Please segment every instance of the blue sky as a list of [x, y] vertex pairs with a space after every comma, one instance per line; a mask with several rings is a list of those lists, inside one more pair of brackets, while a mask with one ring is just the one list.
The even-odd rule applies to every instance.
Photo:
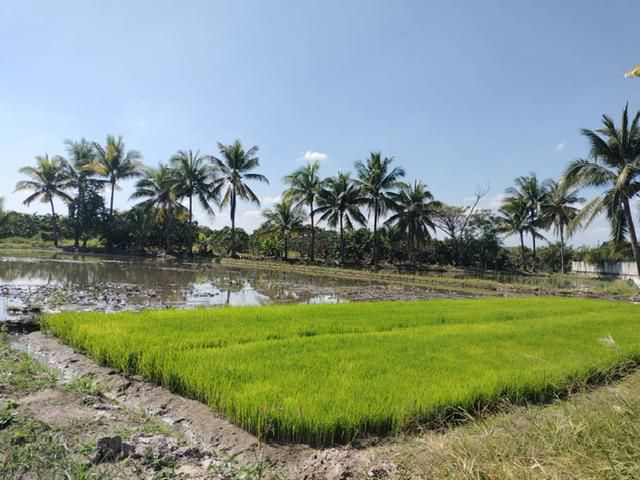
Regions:
[[[2, 0], [0, 8], [0, 188], [8, 208], [43, 212], [42, 205], [22, 206], [23, 193], [12, 194], [20, 167], [40, 153], [63, 154], [63, 138], [103, 140], [107, 133], [122, 134], [128, 146], [142, 151], [148, 164], [165, 161], [178, 149], [191, 148], [215, 154], [217, 141], [230, 142], [237, 138], [260, 147], [261, 169], [272, 181], [270, 186], [255, 186], [267, 208], [282, 189], [281, 177], [304, 162], [305, 155], [322, 159], [322, 173], [328, 176], [377, 150], [396, 158], [412, 178], [424, 179], [438, 199], [454, 204], [465, 204], [479, 186], [491, 187], [483, 206], [495, 206], [514, 177], [533, 171], [543, 177], [559, 175], [568, 160], [585, 154], [586, 145], [579, 133], [580, 127], [597, 128], [602, 112], [617, 117], [627, 100], [633, 110], [640, 108], [640, 79], [622, 79], [622, 74], [640, 61], [638, 25], [640, 3], [629, 0], [607, 1], [341, 1], [57, 1]], [[575, 238], [574, 243], [593, 243], [608, 237], [604, 222], [599, 222]], [[261, 221], [256, 206], [242, 205], [237, 223], [251, 229]], [[130, 181], [116, 197], [116, 206], [123, 208], [132, 189]], [[199, 218], [216, 228], [228, 223], [226, 210], [213, 219]]]

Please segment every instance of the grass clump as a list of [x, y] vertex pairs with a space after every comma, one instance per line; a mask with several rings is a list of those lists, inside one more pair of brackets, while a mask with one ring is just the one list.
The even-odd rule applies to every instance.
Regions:
[[349, 441], [361, 435], [406, 431], [421, 425], [440, 425], [507, 400], [516, 403], [546, 401], [586, 382], [603, 381], [633, 367], [640, 359], [640, 306], [629, 303], [568, 298], [532, 298], [502, 299], [490, 298], [477, 300], [442, 300], [422, 302], [386, 302], [327, 305], [298, 305], [169, 311], [126, 312], [110, 314], [68, 312], [45, 317], [44, 324], [59, 337], [104, 363], [114, 366], [129, 374], [139, 374], [176, 392], [205, 402], [243, 428], [266, 438], [324, 444]]
[[460, 428], [452, 429], [444, 433], [428, 432], [378, 447], [372, 454], [394, 462], [407, 480], [456, 478], [508, 480], [517, 479], [564, 479], [588, 480], [611, 479], [640, 479], [640, 427], [640, 372], [635, 372], [619, 383], [574, 395], [567, 401], [558, 401], [550, 406], [513, 407], [498, 415], [479, 419]]
[[106, 389], [104, 384], [101, 382], [94, 381], [90, 376], [82, 376], [72, 379], [65, 387], [67, 391], [78, 393], [93, 397], [103, 397]]
[[13, 350], [10, 346], [4, 335], [0, 331], [0, 398], [3, 396], [13, 395], [18, 392], [23, 394], [37, 391], [41, 389], [54, 386], [56, 382], [56, 376], [54, 371], [42, 365], [36, 360], [24, 353]]

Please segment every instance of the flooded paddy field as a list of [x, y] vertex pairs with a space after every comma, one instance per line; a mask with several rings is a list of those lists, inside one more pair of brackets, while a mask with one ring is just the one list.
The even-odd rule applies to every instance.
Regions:
[[[300, 442], [268, 441], [233, 422], [229, 415], [134, 375], [94, 360], [46, 332], [11, 327], [9, 322], [11, 335], [0, 343], [0, 358], [13, 381], [4, 391], [13, 425], [7, 432], [48, 427], [50, 434], [30, 448], [46, 448], [59, 442], [81, 463], [75, 467], [115, 473], [115, 478], [151, 478], [158, 470], [188, 478], [401, 478], [406, 468], [397, 452], [420, 437], [408, 432], [405, 437], [366, 435], [352, 443], [321, 446], [306, 437]], [[261, 261], [197, 261], [6, 250], [0, 252], [0, 320], [18, 323], [43, 311], [94, 311], [113, 312], [151, 308], [191, 308], [203, 306], [258, 306], [288, 303], [337, 303], [376, 300], [405, 300], [515, 296], [590, 296], [620, 299], [637, 299], [637, 289], [621, 281], [604, 281], [573, 276], [524, 277], [454, 272], [397, 272], [393, 267], [375, 271]], [[305, 314], [295, 317], [293, 344], [324, 342], [331, 336], [318, 334], [319, 325]], [[101, 455], [101, 442], [121, 440], [124, 460], [86, 467]], [[592, 348], [610, 352], [601, 341], [610, 331], [598, 332]], [[425, 302], [419, 313], [433, 315], [439, 302]], [[476, 318], [476, 302], [455, 302], [456, 308], [445, 313], [456, 315], [461, 305], [470, 304]], [[234, 313], [267, 312], [280, 306], [255, 309], [234, 309]], [[372, 334], [373, 338], [401, 335], [386, 328]], [[319, 310], [367, 307], [354, 303], [350, 305], [322, 306]], [[402, 390], [402, 385], [389, 388], [391, 381], [383, 381], [385, 395]], [[393, 315], [378, 315], [384, 320], [397, 316], [398, 303], [387, 303]], [[362, 398], [374, 388], [360, 387], [351, 397]], [[69, 468], [70, 456], [64, 465], [40, 465], [44, 470]], [[255, 333], [256, 327], [238, 329], [238, 335]], [[611, 344], [631, 336], [614, 333]], [[365, 358], [361, 347], [350, 364]], [[335, 385], [325, 385], [320, 392], [336, 392]], [[318, 372], [316, 363], [309, 369], [317, 382]], [[184, 339], [184, 328], [169, 338]], [[370, 326], [374, 318], [365, 314], [363, 324]], [[528, 339], [539, 339], [540, 329], [536, 326], [536, 335], [524, 335]], [[160, 330], [157, 323], [151, 322], [150, 334]], [[419, 346], [418, 352], [432, 352], [435, 348]], [[310, 358], [328, 354], [321, 347]], [[375, 311], [385, 305], [378, 303], [367, 306]], [[612, 302], [612, 308], [625, 308], [622, 302]], [[376, 340], [375, 359], [379, 361], [380, 351]], [[123, 311], [115, 317], [139, 315]], [[174, 315], [162, 310], [148, 314]], [[570, 301], [539, 298], [542, 302]], [[196, 311], [173, 314], [200, 314]], [[407, 365], [407, 359], [394, 363]], [[360, 334], [354, 341], [365, 341]], [[224, 312], [208, 311], [212, 316]]]
[[426, 274], [397, 273], [392, 270], [377, 272], [308, 266], [293, 266], [272, 262], [240, 261], [217, 263], [206, 260], [189, 261], [173, 259], [78, 254], [44, 251], [0, 250], [0, 321], [23, 317], [35, 311], [84, 310], [113, 311], [149, 308], [190, 308], [204, 306], [257, 306], [278, 303], [337, 303], [347, 301], [393, 300], [415, 300], [435, 298], [470, 298], [484, 296], [559, 294], [563, 295], [631, 298], [637, 294], [637, 289], [621, 280], [602, 280], [571, 275], [523, 276], [491, 273], [447, 272], [430, 272]]
[[166, 307], [187, 308], [203, 306], [256, 306], [277, 303], [336, 303], [346, 301], [398, 299], [419, 299], [461, 295], [452, 288], [451, 292], [433, 291], [427, 288], [408, 285], [391, 285], [387, 282], [334, 275], [315, 275], [276, 269], [255, 268], [250, 265], [227, 265], [203, 261], [73, 254], [44, 251], [0, 251], [0, 320], [9, 320], [30, 313], [32, 309], [53, 310], [86, 310], [117, 311], [125, 309], [160, 308]]

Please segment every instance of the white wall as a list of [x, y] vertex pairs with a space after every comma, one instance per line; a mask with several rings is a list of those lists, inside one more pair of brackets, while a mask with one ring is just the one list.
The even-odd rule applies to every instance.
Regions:
[[581, 273], [589, 275], [598, 276], [602, 275], [619, 277], [624, 278], [638, 278], [638, 272], [636, 262], [612, 262], [614, 263], [604, 262], [602, 265], [583, 262], [572, 261], [572, 271], [576, 273]]

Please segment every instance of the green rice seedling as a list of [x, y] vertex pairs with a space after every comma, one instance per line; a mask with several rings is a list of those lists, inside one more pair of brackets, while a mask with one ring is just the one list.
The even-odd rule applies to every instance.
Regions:
[[458, 419], [466, 412], [478, 412], [508, 400], [514, 403], [547, 401], [583, 383], [601, 381], [620, 374], [640, 360], [640, 305], [600, 300], [538, 297], [527, 298], [356, 303], [332, 305], [303, 305], [133, 312], [112, 314], [68, 312], [45, 317], [43, 322], [54, 334], [100, 361], [132, 375], [136, 373], [173, 391], [203, 402], [236, 424], [264, 438], [319, 444], [345, 443], [365, 434], [383, 435]]

